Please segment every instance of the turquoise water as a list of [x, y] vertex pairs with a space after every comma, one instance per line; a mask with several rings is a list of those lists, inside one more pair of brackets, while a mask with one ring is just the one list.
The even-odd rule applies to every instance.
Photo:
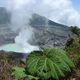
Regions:
[[9, 51], [14, 52], [18, 52], [23, 53], [24, 52], [23, 48], [18, 45], [14, 43], [10, 44], [7, 44], [0, 47], [0, 50], [3, 50], [9, 52]]

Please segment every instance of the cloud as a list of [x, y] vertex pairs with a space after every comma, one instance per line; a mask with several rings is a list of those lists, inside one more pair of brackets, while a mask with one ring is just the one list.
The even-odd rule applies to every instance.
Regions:
[[36, 13], [37, 13], [46, 17], [54, 21], [68, 25], [73, 25], [80, 26], [80, 21], [79, 23], [80, 19], [80, 13], [75, 9], [74, 8], [73, 3], [72, 5], [72, 0], [7, 0], [7, 8], [11, 10], [15, 10], [16, 8], [16, 10], [22, 7], [24, 7], [25, 8], [27, 12]]

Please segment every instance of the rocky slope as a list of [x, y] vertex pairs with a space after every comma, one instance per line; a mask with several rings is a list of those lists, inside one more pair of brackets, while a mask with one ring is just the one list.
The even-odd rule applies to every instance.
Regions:
[[[30, 42], [31, 44], [40, 46], [42, 48], [47, 47], [45, 48], [50, 47], [63, 47], [67, 39], [70, 37], [71, 33], [66, 25], [59, 24], [52, 21], [46, 18], [36, 14], [33, 14], [31, 19], [30, 20], [30, 24], [34, 29], [34, 36], [31, 40]], [[13, 43], [14, 41], [14, 39], [17, 34], [17, 33], [12, 32], [10, 28], [10, 23], [11, 17], [9, 12], [4, 8], [0, 8], [0, 45], [6, 44], [9, 43]]]
[[36, 14], [35, 13], [32, 17], [30, 24], [31, 26], [35, 28], [34, 33], [34, 39], [32, 40], [32, 44], [37, 45], [38, 45], [42, 48], [44, 48], [47, 47], [45, 48], [50, 47], [63, 47], [68, 38], [71, 36], [71, 32], [69, 30], [68, 26], [56, 23], [46, 18]]

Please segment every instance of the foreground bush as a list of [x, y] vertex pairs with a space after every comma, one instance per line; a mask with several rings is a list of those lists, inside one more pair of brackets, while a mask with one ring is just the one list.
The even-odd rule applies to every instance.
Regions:
[[68, 39], [66, 45], [65, 44], [65, 49], [69, 55], [70, 57], [73, 61], [73, 62], [78, 65], [77, 63], [79, 63], [80, 61], [80, 28], [76, 26], [72, 26], [71, 25], [70, 30], [73, 34], [73, 37], [70, 37], [70, 39]]
[[[30, 78], [34, 78], [34, 80], [39, 80], [37, 79], [44, 80], [52, 79], [53, 80], [54, 79], [59, 80], [60, 77], [64, 77], [66, 73], [66, 72], [71, 71], [71, 68], [75, 66], [74, 65], [72, 61], [70, 60], [66, 54], [66, 52], [62, 49], [57, 48], [54, 48], [50, 49], [45, 49], [41, 51], [35, 51], [31, 52], [31, 53], [28, 57], [26, 61], [26, 63], [25, 74], [28, 76], [26, 77], [30, 79], [27, 80], [33, 80], [31, 79]], [[17, 69], [14, 70], [17, 71]], [[24, 74], [25, 73], [21, 74], [24, 75]], [[18, 76], [19, 78], [19, 75]]]
[[45, 49], [42, 51], [35, 51], [31, 53], [28, 57], [27, 61], [26, 62], [27, 66], [26, 70], [27, 69], [26, 71], [30, 73], [29, 74], [36, 76], [36, 75], [44, 79], [55, 78], [55, 79], [59, 79], [60, 77], [64, 77], [66, 72], [71, 71], [71, 69], [70, 71], [71, 67], [75, 67], [74, 66], [72, 62], [67, 56], [65, 51], [61, 49], [57, 48], [52, 48], [54, 49]]
[[72, 39], [72, 38], [68, 40], [65, 46], [65, 49], [71, 58], [74, 63], [77, 64], [80, 60], [80, 38], [79, 37], [75, 37], [75, 38]]

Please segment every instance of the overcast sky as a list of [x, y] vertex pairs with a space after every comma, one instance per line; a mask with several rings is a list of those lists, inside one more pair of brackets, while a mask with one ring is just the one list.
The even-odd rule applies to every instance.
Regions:
[[11, 8], [16, 9], [21, 7], [19, 6], [26, 5], [27, 10], [31, 10], [29, 11], [33, 10], [38, 13], [39, 13], [44, 16], [47, 17], [52, 20], [57, 22], [69, 25], [75, 25], [80, 26], [80, 0], [0, 0], [0, 6], [5, 6], [7, 8], [12, 10], [13, 9]]
[[[79, 11], [80, 9], [80, 0], [71, 0], [73, 4], [74, 8], [78, 9]], [[6, 6], [9, 1], [10, 0], [0, 0], [0, 6]], [[40, 0], [38, 0], [38, 1], [39, 1]]]

